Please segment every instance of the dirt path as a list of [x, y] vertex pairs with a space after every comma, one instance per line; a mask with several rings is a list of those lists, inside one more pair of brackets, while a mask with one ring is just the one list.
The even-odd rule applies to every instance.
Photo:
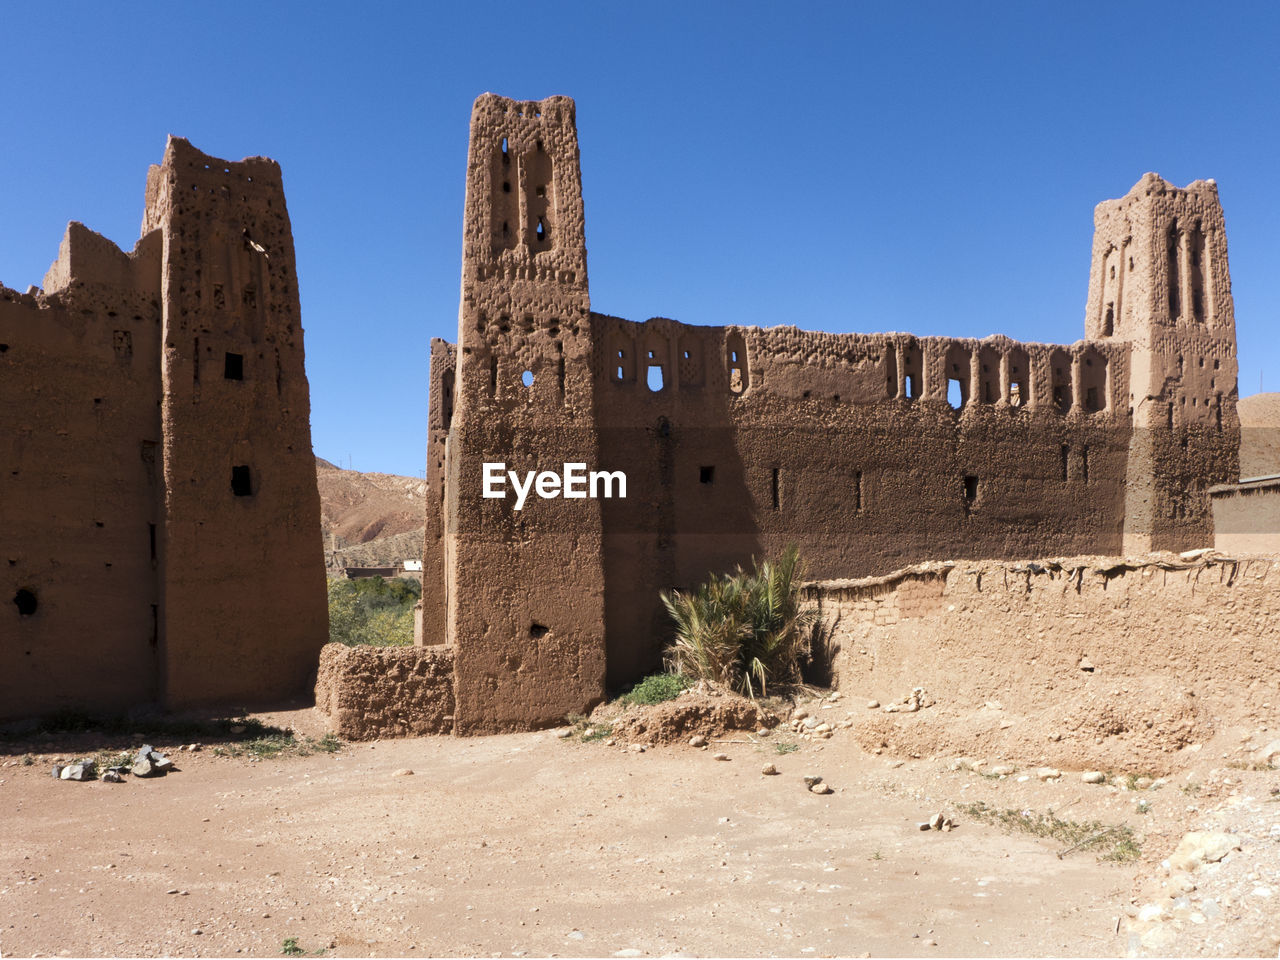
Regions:
[[[1009, 786], [932, 761], [909, 762], [896, 769], [847, 740], [834, 740], [780, 756], [772, 745], [720, 744], [729, 761], [680, 745], [639, 752], [558, 739], [550, 732], [476, 739], [440, 738], [348, 746], [338, 754], [254, 762], [202, 753], [178, 754], [180, 773], [122, 784], [54, 782], [46, 763], [0, 767], [0, 951], [16, 955], [280, 955], [284, 940], [332, 955], [801, 955], [1118, 955], [1126, 949], [1117, 921], [1140, 867], [1098, 863], [1088, 852], [1057, 859], [1058, 844], [967, 821], [950, 833], [920, 832], [915, 825], [950, 799], [992, 797]], [[1032, 782], [1018, 785], [1017, 803], [1060, 806], [1096, 787]], [[813, 771], [837, 788], [831, 797], [807, 793], [801, 777]], [[759, 775], [770, 760], [781, 775]]]

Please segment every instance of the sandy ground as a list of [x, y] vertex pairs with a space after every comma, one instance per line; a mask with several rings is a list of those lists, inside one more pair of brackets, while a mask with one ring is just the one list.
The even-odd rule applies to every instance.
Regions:
[[[9, 743], [0, 776], [0, 948], [4, 955], [280, 955], [284, 940], [334, 956], [441, 955], [659, 956], [664, 955], [1124, 955], [1130, 944], [1125, 909], [1151, 863], [1103, 864], [1087, 851], [1058, 859], [1060, 844], [965, 820], [952, 833], [921, 832], [916, 824], [932, 813], [976, 800], [1088, 818], [1135, 817], [1132, 797], [1067, 776], [1057, 783], [987, 778], [939, 760], [885, 760], [841, 736], [781, 755], [773, 742], [654, 747], [643, 753], [541, 733], [470, 739], [436, 738], [349, 745], [336, 754], [256, 761], [179, 752], [179, 770], [162, 779], [75, 783], [51, 780], [48, 766], [57, 755], [72, 758], [66, 742]], [[837, 789], [829, 797], [809, 793], [801, 779], [818, 773]], [[303, 727], [308, 712], [271, 718]], [[33, 748], [44, 752], [32, 766], [18, 759]], [[765, 762], [776, 763], [780, 776], [761, 776]], [[1187, 796], [1165, 789], [1180, 808]]]

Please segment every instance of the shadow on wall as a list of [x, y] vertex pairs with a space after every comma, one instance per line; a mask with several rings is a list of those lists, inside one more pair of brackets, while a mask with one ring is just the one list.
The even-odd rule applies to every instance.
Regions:
[[608, 688], [616, 690], [662, 668], [662, 651], [673, 635], [671, 622], [659, 599], [660, 590], [696, 588], [712, 572], [726, 572], [760, 554], [757, 522], [731, 410], [749, 384], [749, 365], [742, 335], [722, 328], [689, 328], [661, 318], [639, 324], [593, 313], [597, 351], [593, 387], [599, 434], [598, 464], [612, 470], [624, 470], [628, 479], [628, 498], [601, 500], [604, 549], [605, 626]]

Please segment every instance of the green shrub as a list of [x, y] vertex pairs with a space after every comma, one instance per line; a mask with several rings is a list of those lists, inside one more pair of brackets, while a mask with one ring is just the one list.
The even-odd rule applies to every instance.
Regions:
[[413, 642], [414, 619], [413, 609], [421, 593], [421, 586], [415, 580], [398, 578], [387, 581], [379, 576], [355, 580], [335, 579], [328, 582], [328, 600], [331, 641], [352, 645], [409, 645]]
[[691, 684], [689, 678], [681, 675], [669, 673], [660, 673], [645, 677], [619, 698], [624, 702], [645, 705], [650, 705], [668, 701], [675, 698]]
[[676, 625], [676, 636], [666, 655], [675, 673], [720, 684], [751, 697], [768, 696], [768, 684], [800, 682], [801, 663], [809, 651], [811, 638], [818, 621], [816, 612], [799, 610], [799, 585], [804, 569], [793, 544], [775, 561], [753, 561], [753, 570], [747, 573], [740, 566], [733, 574], [717, 575], [692, 593], [664, 592], [660, 596]]

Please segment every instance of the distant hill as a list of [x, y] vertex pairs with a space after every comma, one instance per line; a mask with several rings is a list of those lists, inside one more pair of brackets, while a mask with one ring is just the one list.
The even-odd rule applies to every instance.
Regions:
[[1239, 399], [1237, 406], [1241, 427], [1240, 466], [1242, 478], [1280, 474], [1280, 393], [1273, 392], [1257, 394]]
[[326, 562], [331, 569], [353, 566], [372, 566], [394, 564], [421, 556], [426, 500], [426, 482], [419, 478], [345, 470], [317, 456], [316, 471], [321, 503]]

